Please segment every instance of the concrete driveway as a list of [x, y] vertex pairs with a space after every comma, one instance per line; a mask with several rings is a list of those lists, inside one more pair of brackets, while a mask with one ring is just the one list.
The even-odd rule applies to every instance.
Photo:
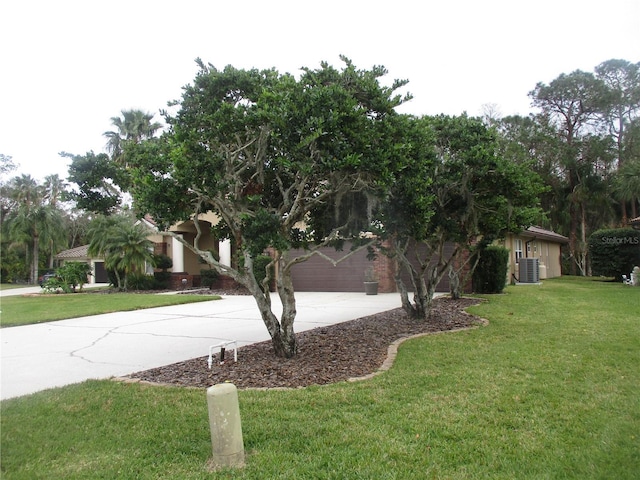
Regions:
[[[0, 329], [0, 398], [5, 399], [33, 393], [49, 388], [63, 386], [91, 379], [101, 379], [124, 375], [197, 357], [208, 355], [210, 345], [226, 340], [236, 340], [240, 346], [267, 340], [269, 336], [252, 296], [226, 296], [221, 300], [85, 317], [40, 324]], [[295, 330], [299, 332], [321, 326], [329, 325], [400, 307], [400, 298], [398, 293], [373, 295], [361, 293], [298, 292]], [[274, 311], [279, 315], [282, 311], [279, 299], [274, 293], [273, 298]], [[240, 347], [238, 361], [242, 361], [242, 351]]]

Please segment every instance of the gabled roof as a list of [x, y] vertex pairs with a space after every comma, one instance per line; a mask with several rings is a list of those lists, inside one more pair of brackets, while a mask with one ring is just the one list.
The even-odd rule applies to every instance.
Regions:
[[564, 236], [549, 230], [544, 229], [540, 227], [535, 226], [531, 226], [526, 230], [520, 233], [519, 236], [530, 238], [541, 239], [563, 244], [568, 243], [569, 239]]
[[85, 245], [77, 247], [71, 249], [65, 250], [57, 254], [56, 257], [58, 259], [84, 259], [89, 258], [88, 249], [89, 245]]

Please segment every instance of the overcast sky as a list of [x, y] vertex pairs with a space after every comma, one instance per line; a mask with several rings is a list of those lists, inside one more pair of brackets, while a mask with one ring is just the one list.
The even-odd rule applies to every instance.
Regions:
[[62, 151], [77, 154], [104, 152], [104, 132], [111, 129], [110, 119], [124, 109], [140, 109], [156, 114], [171, 100], [180, 98], [181, 87], [191, 82], [197, 71], [197, 56], [221, 69], [229, 64], [239, 68], [276, 68], [282, 72], [298, 73], [300, 66], [317, 67], [323, 59], [338, 67], [340, 53], [350, 57], [359, 69], [383, 64], [389, 71], [388, 84], [395, 78], [408, 79], [413, 98], [401, 111], [416, 114], [482, 114], [483, 105], [495, 104], [502, 115], [530, 113], [529, 93], [539, 81], [548, 83], [560, 74], [580, 69], [592, 72], [595, 65], [612, 58], [640, 62], [640, 0], [388, 0], [329, 0], [310, 2], [299, 0], [178, 0], [111, 0], [106, 2], [59, 0], [3, 0], [0, 6], [0, 153], [11, 156], [20, 167], [17, 173], [28, 173], [39, 179], [51, 173], [66, 178], [69, 160], [58, 155]]

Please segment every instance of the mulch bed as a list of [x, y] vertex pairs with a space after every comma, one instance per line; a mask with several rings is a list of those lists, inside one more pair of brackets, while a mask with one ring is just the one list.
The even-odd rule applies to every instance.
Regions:
[[372, 374], [380, 369], [387, 358], [389, 346], [400, 339], [420, 334], [440, 332], [476, 326], [481, 323], [481, 319], [463, 312], [465, 308], [480, 303], [478, 299], [463, 298], [458, 300], [443, 297], [435, 299], [430, 317], [427, 321], [417, 321], [409, 318], [401, 308], [396, 309], [338, 324], [298, 333], [298, 355], [292, 359], [275, 358], [270, 340], [238, 348], [238, 363], [233, 362], [233, 351], [226, 351], [224, 364], [220, 365], [216, 357], [211, 371], [207, 365], [208, 356], [200, 357], [132, 374], [126, 379], [181, 386], [204, 388], [227, 381], [239, 388], [293, 388], [334, 383]]

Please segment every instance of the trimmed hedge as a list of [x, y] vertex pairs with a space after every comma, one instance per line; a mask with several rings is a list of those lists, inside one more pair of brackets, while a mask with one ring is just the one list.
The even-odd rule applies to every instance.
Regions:
[[622, 228], [620, 229], [602, 229], [595, 232], [589, 237], [589, 251], [591, 262], [592, 274], [598, 276], [613, 277], [620, 281], [623, 274], [629, 275], [634, 266], [640, 266], [640, 231], [630, 228]]
[[479, 251], [480, 258], [472, 277], [473, 287], [476, 293], [494, 294], [501, 293], [505, 289], [508, 268], [509, 256], [509, 250], [500, 246], [490, 246]]

